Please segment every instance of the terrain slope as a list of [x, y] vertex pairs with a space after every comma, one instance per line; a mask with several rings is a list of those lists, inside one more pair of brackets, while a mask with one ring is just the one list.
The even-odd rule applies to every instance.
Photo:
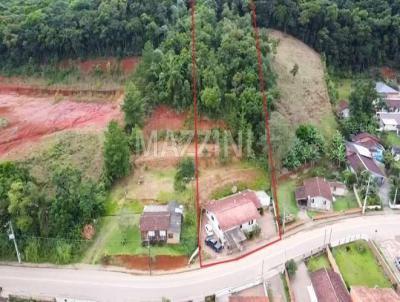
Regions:
[[[293, 127], [303, 123], [310, 123], [318, 126], [326, 136], [335, 128], [335, 121], [329, 100], [328, 92], [324, 78], [324, 67], [320, 55], [315, 51], [299, 40], [282, 32], [274, 30], [268, 30], [270, 38], [278, 41], [277, 52], [272, 61], [272, 65], [278, 76], [277, 84], [280, 94], [280, 99], [277, 103], [277, 110], [290, 121]], [[299, 67], [298, 72], [295, 77], [290, 72], [296, 63]]]

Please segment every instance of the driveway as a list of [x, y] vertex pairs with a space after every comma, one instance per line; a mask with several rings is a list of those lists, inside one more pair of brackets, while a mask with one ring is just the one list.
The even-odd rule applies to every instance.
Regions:
[[312, 283], [306, 266], [303, 260], [302, 262], [298, 263], [298, 268], [294, 277], [291, 278], [291, 283], [293, 291], [295, 297], [295, 301], [307, 302], [311, 302], [308, 292], [307, 288], [308, 286], [312, 286]]

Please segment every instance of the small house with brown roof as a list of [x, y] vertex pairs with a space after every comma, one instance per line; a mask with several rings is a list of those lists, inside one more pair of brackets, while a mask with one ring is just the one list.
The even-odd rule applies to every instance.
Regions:
[[370, 288], [362, 286], [352, 286], [350, 292], [351, 297], [353, 302], [373, 302], [377, 301], [392, 302], [400, 302], [400, 296], [391, 288]]
[[260, 217], [259, 209], [269, 205], [270, 201], [268, 195], [264, 192], [257, 192], [249, 190], [244, 191], [218, 200], [213, 200], [207, 203], [204, 207], [208, 221], [222, 245], [226, 244], [230, 247], [240, 247], [240, 243], [246, 240], [245, 234], [254, 230], [258, 226], [257, 221]]
[[297, 188], [295, 192], [295, 198], [299, 206], [312, 210], [317, 211], [330, 211], [332, 207], [332, 203], [335, 201], [334, 196], [343, 196], [347, 193], [347, 189], [345, 185], [341, 183], [337, 182], [329, 182], [324, 179], [320, 177], [315, 177], [303, 181], [303, 186]]
[[352, 302], [350, 295], [341, 278], [336, 272], [323, 268], [310, 274], [311, 281], [316, 295], [319, 302]]
[[174, 201], [170, 201], [167, 205], [151, 205], [145, 206], [142, 214], [140, 218], [140, 227], [142, 242], [144, 243], [159, 243], [178, 244], [180, 241], [181, 228], [183, 219], [183, 206]]
[[383, 160], [383, 153], [385, 149], [384, 149], [379, 138], [373, 135], [366, 132], [362, 132], [352, 137], [352, 141], [354, 145], [362, 146], [362, 147], [366, 148], [370, 151], [371, 155], [374, 159], [379, 161], [382, 162]]
[[345, 119], [350, 117], [350, 113], [349, 104], [346, 100], [341, 100], [338, 105], [337, 110], [337, 114], [340, 118], [344, 118]]

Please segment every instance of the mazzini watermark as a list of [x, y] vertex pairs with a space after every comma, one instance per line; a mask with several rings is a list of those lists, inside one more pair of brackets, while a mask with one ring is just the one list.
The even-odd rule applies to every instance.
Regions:
[[[130, 141], [131, 148], [134, 150], [141, 150], [138, 152], [144, 157], [162, 158], [169, 157], [174, 157], [195, 156], [195, 134], [194, 130], [181, 130], [177, 131], [163, 130], [162, 131], [154, 130], [145, 135], [141, 132], [131, 136]], [[260, 146], [260, 142], [256, 142], [252, 130], [240, 131], [234, 134], [229, 130], [224, 130], [214, 129], [205, 131], [198, 132], [198, 155], [202, 157], [213, 157], [218, 156], [222, 158], [232, 156], [240, 158], [244, 157], [249, 158], [254, 156], [254, 146]]]

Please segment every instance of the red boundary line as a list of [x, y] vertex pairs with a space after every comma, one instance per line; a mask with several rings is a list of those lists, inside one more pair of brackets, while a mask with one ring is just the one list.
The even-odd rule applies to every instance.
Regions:
[[195, 0], [191, 0], [191, 16], [192, 64], [192, 79], [193, 97], [194, 119], [195, 160], [196, 195], [197, 227], [197, 238], [199, 253], [200, 267], [203, 268], [210, 267], [215, 265], [237, 261], [247, 256], [265, 248], [281, 240], [282, 238], [281, 227], [279, 223], [279, 218], [280, 214], [277, 195], [277, 183], [274, 159], [273, 158], [273, 152], [271, 144], [271, 139], [269, 121], [269, 115], [265, 81], [263, 72], [262, 55], [260, 45], [259, 33], [256, 21], [256, 7], [254, 1], [251, 0], [250, 5], [252, 13], [252, 22], [254, 30], [256, 45], [258, 65], [258, 71], [260, 90], [263, 100], [263, 110], [265, 118], [265, 127], [268, 149], [267, 155], [269, 164], [269, 168], [271, 176], [271, 182], [272, 190], [276, 212], [276, 219], [278, 227], [279, 238], [275, 240], [246, 253], [235, 258], [206, 264], [202, 263], [200, 232], [200, 222], [201, 214], [199, 192], [199, 184], [198, 173], [199, 169], [198, 154], [198, 118], [197, 95], [197, 76], [196, 53], [196, 37], [195, 8], [196, 2]]
[[198, 153], [198, 121], [197, 98], [197, 75], [196, 52], [196, 36], [195, 31], [196, 27], [195, 18], [195, 0], [191, 0], [191, 23], [192, 38], [191, 36], [192, 44], [192, 74], [193, 96], [194, 124], [194, 130], [195, 152], [195, 170], [196, 192], [196, 203], [197, 225], [197, 240], [199, 251], [200, 268], [202, 266], [201, 248], [200, 231], [200, 219], [201, 215], [199, 194], [199, 179], [198, 174], [199, 170]]

